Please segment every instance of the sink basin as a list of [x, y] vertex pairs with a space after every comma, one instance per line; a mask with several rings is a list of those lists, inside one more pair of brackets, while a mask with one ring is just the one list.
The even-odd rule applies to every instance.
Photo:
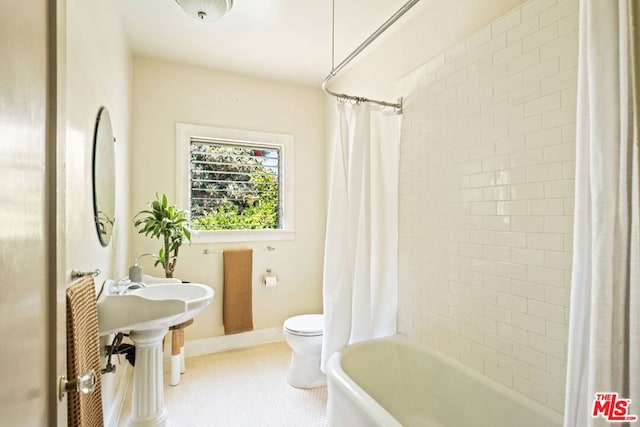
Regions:
[[119, 331], [144, 331], [164, 328], [187, 321], [195, 316], [212, 302], [214, 297], [214, 291], [209, 287], [201, 284], [191, 283], [160, 283], [129, 291], [123, 295], [108, 293], [104, 294], [98, 301], [98, 313], [99, 335], [107, 335]]

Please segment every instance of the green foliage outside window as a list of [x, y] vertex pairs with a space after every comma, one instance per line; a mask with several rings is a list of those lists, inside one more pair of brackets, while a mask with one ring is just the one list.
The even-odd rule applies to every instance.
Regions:
[[272, 149], [260, 149], [253, 147], [237, 146], [197, 142], [191, 143], [191, 228], [195, 230], [239, 230], [278, 229], [280, 220], [279, 213], [279, 151]]

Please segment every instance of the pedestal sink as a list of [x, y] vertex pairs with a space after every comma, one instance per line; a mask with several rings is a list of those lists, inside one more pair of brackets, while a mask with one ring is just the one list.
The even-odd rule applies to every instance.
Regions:
[[214, 292], [209, 286], [192, 283], [165, 283], [150, 285], [137, 289], [130, 288], [120, 295], [121, 291], [113, 292], [115, 282], [108, 280], [105, 285], [106, 290], [98, 301], [98, 319], [100, 336], [122, 331], [129, 331], [136, 348], [136, 355], [131, 416], [127, 423], [130, 427], [169, 426], [168, 413], [164, 404], [163, 389], [163, 368], [162, 341], [170, 326], [184, 322], [194, 317], [214, 300]]

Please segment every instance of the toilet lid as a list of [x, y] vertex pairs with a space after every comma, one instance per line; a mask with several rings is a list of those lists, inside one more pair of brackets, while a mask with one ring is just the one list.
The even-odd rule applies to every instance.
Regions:
[[284, 321], [284, 328], [291, 333], [296, 335], [313, 336], [322, 335], [323, 331], [323, 314], [311, 314], [309, 315], [301, 315], [292, 317]]

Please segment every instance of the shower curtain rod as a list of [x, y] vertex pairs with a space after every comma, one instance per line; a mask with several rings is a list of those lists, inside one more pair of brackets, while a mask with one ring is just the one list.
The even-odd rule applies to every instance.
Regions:
[[398, 110], [398, 114], [402, 112], [402, 98], [399, 98], [397, 103], [375, 100], [357, 96], [336, 93], [328, 89], [327, 86], [330, 80], [368, 46], [379, 36], [400, 18], [420, 0], [409, 0], [396, 12], [376, 30], [362, 43], [338, 65], [332, 69], [322, 83], [322, 88], [324, 92], [341, 100], [352, 100], [358, 102], [367, 102], [376, 104], [387, 107], [392, 107]]

